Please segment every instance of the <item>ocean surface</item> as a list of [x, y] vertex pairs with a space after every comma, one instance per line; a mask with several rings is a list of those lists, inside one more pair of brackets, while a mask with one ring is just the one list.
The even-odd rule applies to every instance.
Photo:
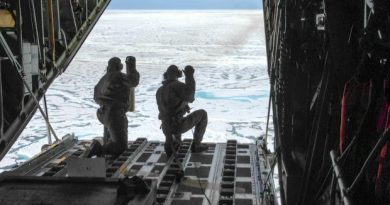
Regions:
[[[129, 141], [143, 136], [151, 140], [164, 140], [157, 117], [158, 112], [154, 94], [161, 83], [163, 73], [169, 65], [175, 64], [182, 68], [187, 65], [191, 65], [195, 68], [196, 92], [196, 101], [190, 105], [192, 110], [201, 109], [208, 111], [209, 123], [203, 141], [210, 142], [225, 142], [231, 138], [244, 143], [255, 142], [256, 139], [265, 134], [269, 93], [269, 80], [267, 74], [266, 53], [262, 11], [114, 11], [110, 10], [105, 12], [66, 71], [52, 85], [46, 94], [50, 121], [59, 138], [71, 132], [80, 139], [90, 139], [102, 135], [103, 127], [96, 118], [97, 105], [93, 99], [93, 88], [105, 72], [107, 62], [112, 56], [117, 56], [124, 60], [126, 56], [131, 55], [137, 57], [137, 68], [141, 75], [140, 83], [136, 90], [136, 111], [127, 114], [129, 122]], [[29, 159], [39, 152], [42, 145], [48, 142], [46, 125], [40, 113], [37, 112], [18, 140], [0, 163], [0, 172], [11, 168]], [[191, 138], [193, 133], [189, 132], [182, 137]], [[269, 137], [269, 143], [272, 150], [273, 137]], [[273, 127], [270, 125], [270, 135], [273, 136]]]

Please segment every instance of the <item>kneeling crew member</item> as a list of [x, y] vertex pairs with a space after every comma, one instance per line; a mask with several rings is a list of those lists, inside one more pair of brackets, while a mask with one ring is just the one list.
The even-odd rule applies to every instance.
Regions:
[[126, 116], [129, 106], [129, 89], [138, 85], [140, 76], [134, 65], [135, 61], [134, 57], [130, 56], [126, 58], [126, 65], [129, 69], [127, 75], [121, 72], [123, 65], [120, 59], [116, 57], [111, 58], [108, 63], [107, 69], [107, 73], [103, 76], [95, 87], [94, 92], [94, 101], [100, 105], [100, 107], [97, 112], [97, 116], [99, 120], [104, 126], [104, 144], [102, 147], [99, 142], [94, 141], [91, 146], [90, 156], [97, 155], [99, 156], [104, 155], [110, 155], [119, 156], [127, 148], [128, 138], [128, 121]]
[[159, 118], [162, 122], [161, 128], [166, 138], [165, 145], [165, 150], [168, 156], [171, 156], [177, 147], [181, 140], [181, 135], [194, 127], [195, 129], [193, 136], [194, 139], [191, 148], [192, 152], [201, 152], [207, 150], [208, 146], [200, 143], [206, 130], [208, 118], [206, 111], [202, 109], [193, 112], [184, 117], [185, 114], [191, 112], [188, 104], [194, 101], [195, 90], [194, 69], [192, 66], [186, 66], [184, 71], [185, 77], [185, 83], [179, 81], [178, 78], [182, 77], [182, 71], [180, 71], [176, 65], [170, 65], [164, 75], [164, 80], [161, 87], [157, 91], [156, 96], [159, 113]]

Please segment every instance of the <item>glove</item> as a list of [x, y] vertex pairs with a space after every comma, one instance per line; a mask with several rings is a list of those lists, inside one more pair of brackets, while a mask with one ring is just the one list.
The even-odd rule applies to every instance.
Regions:
[[135, 57], [131, 56], [127, 56], [126, 59], [126, 63], [133, 62], [137, 61], [136, 60]]
[[186, 66], [183, 72], [184, 72], [185, 76], [193, 76], [193, 75], [195, 71], [193, 67], [189, 65], [187, 66]]
[[126, 72], [129, 73], [135, 73], [136, 71], [136, 61], [135, 57], [131, 56], [127, 56], [126, 59]]

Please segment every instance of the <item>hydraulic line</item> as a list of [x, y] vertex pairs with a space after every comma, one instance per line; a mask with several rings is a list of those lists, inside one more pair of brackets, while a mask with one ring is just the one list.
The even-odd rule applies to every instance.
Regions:
[[55, 60], [55, 48], [56, 50], [55, 43], [55, 36], [54, 19], [53, 4], [52, 0], [48, 0], [48, 6], [49, 24], [49, 41], [51, 46], [52, 52], [52, 61], [54, 64]]
[[321, 87], [321, 91], [319, 95], [320, 101], [317, 110], [316, 108], [315, 118], [313, 122], [313, 128], [310, 133], [310, 136], [314, 137], [314, 140], [310, 140], [306, 161], [306, 163], [304, 173], [305, 178], [303, 184], [302, 195], [300, 201], [303, 205], [305, 203], [307, 194], [309, 181], [311, 176], [312, 165], [314, 160], [314, 153], [316, 152], [316, 148], [318, 143], [318, 139], [322, 116], [323, 110], [324, 110], [326, 95], [328, 88], [330, 77], [330, 71], [327, 65], [328, 54], [327, 52], [324, 64], [324, 70], [323, 72], [321, 81], [325, 80], [323, 87]]
[[[268, 10], [274, 11], [270, 17], [272, 21], [269, 26], [273, 32], [269, 34], [271, 38], [271, 43], [270, 47], [271, 51], [270, 56], [271, 64], [268, 71], [272, 74], [272, 76], [276, 77], [278, 70], [279, 72], [278, 66], [280, 55], [280, 51], [282, 34], [284, 32], [282, 22], [284, 11], [283, 7], [285, 7], [284, 0], [279, 0], [273, 4], [275, 8], [268, 8]], [[274, 115], [274, 123], [281, 124], [282, 127], [283, 125], [281, 113], [284, 111], [280, 111], [283, 109], [279, 101], [281, 101], [280, 97], [279, 82], [274, 82], [277, 86], [272, 85], [272, 89], [277, 90], [274, 96], [271, 96], [274, 103], [276, 103], [276, 106], [272, 106]], [[277, 143], [279, 147], [284, 145], [281, 141], [282, 135], [279, 129], [279, 126], [275, 126], [277, 135], [276, 136], [275, 143]], [[286, 204], [286, 199], [284, 187], [280, 185], [280, 190], [281, 204], [284, 205]], [[279, 184], [283, 184], [280, 176], [279, 178]], [[276, 160], [280, 160], [279, 162], [281, 165], [281, 156]], [[280, 165], [279, 168], [279, 173], [282, 173]], [[280, 148], [277, 149], [277, 151], [281, 152]], [[270, 6], [270, 3], [266, 4]]]
[[76, 18], [74, 12], [74, 10], [71, 0], [69, 0], [69, 4], [71, 9], [72, 18], [76, 33], [77, 31], [78, 33], [78, 26], [77, 28]]
[[[44, 107], [47, 118], [49, 119], [47, 106], [46, 94], [43, 95], [44, 103]], [[51, 144], [52, 144], [51, 134], [50, 129], [48, 123], [47, 125], [47, 129], [48, 139], [48, 143]]]
[[338, 161], [339, 161], [343, 162], [345, 157], [347, 156], [349, 152], [352, 148], [353, 144], [354, 145], [357, 138], [357, 136], [355, 136], [348, 145], [344, 151], [338, 159]]
[[267, 144], [268, 135], [269, 127], [270, 111], [271, 109], [272, 93], [272, 84], [271, 82], [270, 91], [268, 106], [268, 112], [267, 117], [266, 128], [264, 140], [266, 146]]
[[36, 16], [35, 2], [31, 1], [30, 2], [30, 8], [31, 12], [33, 15], [32, 20], [34, 28], [35, 42], [38, 46], [39, 44], [38, 49], [39, 59], [42, 59], [41, 54], [42, 56], [41, 50], [41, 46], [40, 39], [38, 31], [38, 25]]
[[[270, 115], [271, 105], [272, 107], [271, 101], [272, 103], [273, 89], [274, 79], [273, 74], [271, 74], [270, 81], [270, 91], [269, 96], [268, 109], [266, 126], [266, 130], [264, 140], [265, 148], [263, 149], [266, 149], [267, 145], [269, 126]], [[272, 165], [271, 164], [271, 169], [267, 176], [267, 177], [264, 183], [263, 184], [263, 192], [265, 192], [264, 190], [268, 183], [270, 179], [271, 174], [275, 173], [274, 172], [274, 168], [277, 162], [277, 158], [279, 157], [280, 152], [276, 152], [276, 157]], [[264, 203], [265, 197], [266, 195], [263, 193], [262, 199], [262, 203]]]
[[85, 1], [85, 20], [89, 19], [88, 18], [88, 1]]
[[4, 110], [3, 102], [2, 79], [2, 60], [0, 57], [0, 139], [4, 138], [3, 137], [3, 133], [4, 117], [4, 112], [3, 108]]
[[45, 28], [44, 24], [43, 0], [41, 0], [38, 2], [39, 20], [39, 24], [37, 20], [37, 25], [39, 25], [39, 31], [38, 29], [37, 32], [38, 30], [40, 44], [38, 44], [38, 46], [40, 50], [40, 58], [42, 66], [42, 68], [46, 68], [46, 56], [43, 47], [45, 43]]

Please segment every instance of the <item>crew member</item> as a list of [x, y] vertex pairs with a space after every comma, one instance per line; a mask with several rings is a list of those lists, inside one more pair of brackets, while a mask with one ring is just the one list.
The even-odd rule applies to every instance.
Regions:
[[126, 64], [128, 72], [127, 75], [121, 72], [123, 65], [120, 59], [116, 57], [111, 58], [108, 63], [107, 69], [107, 73], [103, 76], [95, 87], [94, 92], [94, 101], [100, 105], [100, 107], [97, 112], [97, 116], [99, 120], [104, 126], [104, 143], [102, 147], [99, 142], [95, 140], [92, 144], [89, 156], [98, 155], [98, 156], [105, 155], [110, 155], [119, 156], [127, 148], [128, 136], [128, 121], [126, 116], [129, 106], [129, 89], [138, 85], [140, 76], [136, 68], [132, 65], [135, 61], [134, 57], [130, 56], [126, 58]]
[[[194, 100], [195, 91], [194, 68], [191, 66], [186, 66], [184, 71], [185, 77], [185, 83], [179, 81], [178, 78], [182, 77], [182, 71], [180, 71], [176, 65], [170, 65], [164, 75], [164, 80], [161, 87], [157, 91], [156, 96], [159, 113], [159, 118], [162, 122], [161, 128], [166, 138], [165, 145], [165, 150], [168, 156], [171, 156], [176, 150], [181, 141], [181, 135], [194, 127], [193, 137], [194, 139], [191, 148], [191, 152], [201, 152], [207, 150], [208, 146], [201, 143], [204, 134], [207, 126], [207, 112], [203, 109], [195, 111], [191, 113], [188, 103], [192, 103]], [[183, 116], [187, 113], [190, 113], [186, 116]]]

